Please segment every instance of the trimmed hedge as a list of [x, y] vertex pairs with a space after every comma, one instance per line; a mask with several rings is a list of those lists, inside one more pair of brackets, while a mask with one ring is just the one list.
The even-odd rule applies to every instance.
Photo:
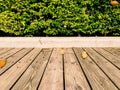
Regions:
[[83, 36], [120, 36], [120, 4], [114, 6], [110, 4], [112, 0], [0, 0], [0, 28], [3, 32], [8, 33], [15, 36], [47, 36], [45, 35], [52, 36], [74, 36], [78, 35]]

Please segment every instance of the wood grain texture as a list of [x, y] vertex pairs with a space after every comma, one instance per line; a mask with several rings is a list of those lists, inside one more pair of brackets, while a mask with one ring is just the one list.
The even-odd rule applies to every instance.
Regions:
[[20, 48], [14, 48], [14, 49], [7, 51], [1, 55], [0, 54], [0, 58], [7, 58], [14, 54], [20, 50], [22, 49]]
[[47, 51], [43, 49], [41, 53], [39, 54], [35, 60], [26, 71], [17, 82], [12, 88], [11, 90], [37, 90], [37, 88], [41, 78], [42, 78], [43, 73], [46, 65], [50, 56], [51, 52], [52, 49], [48, 49]]
[[63, 74], [62, 76], [63, 72], [62, 59], [62, 55], [58, 52], [60, 52], [60, 49], [57, 49], [55, 48], [50, 58], [50, 60], [47, 67], [42, 80], [40, 86], [38, 90], [63, 90]]
[[0, 48], [0, 55], [1, 55], [9, 51], [10, 50], [12, 50], [12, 48]]
[[[120, 48], [104, 48], [105, 50], [117, 57], [120, 58]], [[119, 60], [120, 60], [120, 59], [119, 58]]]
[[6, 66], [1, 69], [0, 71], [0, 75], [4, 72], [14, 64], [18, 61], [19, 61], [19, 59], [23, 58], [25, 54], [26, 54], [31, 50], [33, 49], [27, 48], [26, 49], [22, 49], [22, 50], [14, 54], [8, 58], [7, 57], [7, 62]]
[[34, 49], [23, 58], [18, 62], [17, 62], [15, 66], [12, 67], [6, 72], [0, 76], [0, 89], [3, 90], [9, 90], [10, 88], [16, 81], [27, 68], [28, 68], [32, 61], [33, 61], [40, 51], [40, 49], [36, 49], [38, 48]]
[[[55, 49], [49, 48], [0, 48], [0, 58], [7, 58], [7, 63], [4, 67], [0, 69], [0, 90], [119, 90], [120, 88], [120, 68], [119, 70], [120, 64], [119, 65], [120, 57], [120, 48], [53, 48]], [[84, 50], [87, 54], [87, 57], [83, 59], [82, 57], [82, 53]], [[62, 49], [65, 53], [60, 53], [61, 51]]]
[[97, 64], [106, 74], [107, 76], [108, 74], [109, 79], [110, 77], [112, 81], [116, 84], [119, 89], [120, 87], [120, 70], [118, 69], [113, 65], [109, 62], [103, 57], [95, 51], [94, 50], [90, 48], [87, 48], [85, 49], [86, 51]]
[[113, 64], [119, 69], [120, 69], [120, 58], [119, 58], [116, 56], [115, 56], [112, 54], [108, 52], [101, 48], [93, 48], [104, 57], [107, 59], [109, 60], [107, 61], [109, 61]]
[[4, 49], [6, 48], [0, 48], [0, 52]]
[[86, 76], [88, 79], [93, 90], [118, 90], [114, 85], [108, 78], [99, 68], [91, 59], [90, 57], [85, 58], [87, 59], [82, 59], [81, 54], [83, 51], [81, 48], [74, 48], [75, 51], [80, 63], [81, 63], [81, 65], [86, 75]]
[[81, 67], [80, 67], [76, 57], [75, 56], [73, 50], [70, 48], [68, 49], [63, 50], [65, 51], [64, 59], [65, 71], [65, 90], [90, 90], [90, 88], [86, 79], [81, 69]]

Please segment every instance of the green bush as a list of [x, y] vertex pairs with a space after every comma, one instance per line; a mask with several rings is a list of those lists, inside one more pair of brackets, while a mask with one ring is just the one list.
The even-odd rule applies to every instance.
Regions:
[[8, 33], [15, 36], [47, 36], [45, 35], [52, 36], [74, 36], [78, 35], [83, 36], [120, 36], [120, 4], [113, 6], [110, 4], [111, 0], [0, 0], [0, 28], [3, 32]]

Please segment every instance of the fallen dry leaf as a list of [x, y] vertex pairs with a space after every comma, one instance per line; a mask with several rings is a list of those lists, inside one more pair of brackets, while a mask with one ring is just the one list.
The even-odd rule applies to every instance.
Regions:
[[84, 50], [82, 53], [82, 57], [83, 59], [87, 58], [87, 54]]
[[7, 61], [7, 59], [3, 58], [5, 59], [0, 59], [0, 68], [4, 67], [6, 65]]
[[112, 2], [111, 0], [111, 5], [118, 5], [120, 3], [117, 1], [113, 0]]
[[64, 50], [60, 50], [60, 54], [64, 54]]

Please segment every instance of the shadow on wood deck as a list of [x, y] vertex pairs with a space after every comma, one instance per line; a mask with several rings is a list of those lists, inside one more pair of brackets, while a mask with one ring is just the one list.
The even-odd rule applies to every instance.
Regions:
[[[120, 88], [120, 48], [64, 48], [65, 53], [63, 55], [61, 54], [60, 53], [61, 48], [43, 48], [45, 49], [39, 48], [0, 48], [0, 58], [7, 58], [7, 63], [4, 67], [0, 69], [0, 90], [119, 90]], [[81, 52], [86, 51], [88, 55], [88, 56], [85, 60], [81, 56]]]

